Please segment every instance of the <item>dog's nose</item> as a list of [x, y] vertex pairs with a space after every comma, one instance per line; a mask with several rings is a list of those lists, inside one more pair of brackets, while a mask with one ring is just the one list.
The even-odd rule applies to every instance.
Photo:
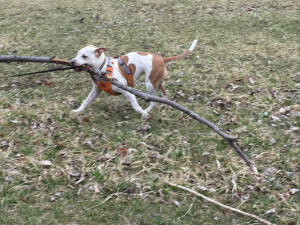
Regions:
[[75, 64], [75, 60], [73, 58], [70, 62], [71, 66], [74, 66]]

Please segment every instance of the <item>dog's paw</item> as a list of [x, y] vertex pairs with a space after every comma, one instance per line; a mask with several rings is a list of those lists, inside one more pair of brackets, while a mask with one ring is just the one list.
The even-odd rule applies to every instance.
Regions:
[[71, 110], [72, 113], [77, 114], [81, 112], [81, 110], [77, 109], [75, 110]]
[[78, 110], [70, 110], [69, 115], [71, 118], [76, 119], [80, 111]]
[[145, 111], [143, 111], [142, 115], [142, 119], [146, 120], [148, 118], [149, 114]]

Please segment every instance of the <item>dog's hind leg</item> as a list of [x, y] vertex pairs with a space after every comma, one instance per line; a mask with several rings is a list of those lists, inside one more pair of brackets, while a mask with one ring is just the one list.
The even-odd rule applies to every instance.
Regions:
[[162, 97], [162, 98], [167, 99], [166, 93], [164, 88], [161, 82], [158, 87], [158, 91], [159, 90]]
[[80, 106], [78, 109], [74, 110], [72, 110], [73, 112], [78, 113], [82, 111], [96, 99], [98, 95], [102, 92], [94, 83], [95, 82], [92, 82], [93, 86], [93, 88], [86, 99], [84, 101]]
[[[147, 82], [146, 80], [146, 90], [148, 94], [155, 96], [157, 96], [156, 93], [156, 92], [151, 82]], [[145, 111], [148, 112], [157, 105], [157, 102], [155, 102], [151, 101], [149, 106], [148, 107]]]

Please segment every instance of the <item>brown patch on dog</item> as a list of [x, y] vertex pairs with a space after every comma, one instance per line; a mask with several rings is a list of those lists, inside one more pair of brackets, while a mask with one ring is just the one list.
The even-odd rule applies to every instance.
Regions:
[[161, 82], [158, 87], [158, 88], [165, 97], [166, 95], [166, 93], [164, 88]]
[[104, 52], [108, 50], [109, 49], [101, 47], [96, 49], [95, 50], [95, 56], [97, 57], [101, 56], [102, 52]]
[[99, 56], [103, 53], [97, 50], [99, 49], [96, 49], [94, 53], [96, 57], [101, 57]]
[[124, 55], [125, 56], [120, 56], [120, 58], [129, 68], [132, 72], [133, 74], [134, 75], [136, 71], [136, 66], [133, 64], [129, 64], [128, 66], [128, 60], [129, 62], [128, 56]]
[[157, 89], [161, 84], [163, 80], [166, 75], [166, 66], [164, 62], [164, 60], [161, 56], [154, 54], [153, 53], [152, 64], [152, 70], [149, 77], [150, 81], [155, 89]]
[[168, 62], [169, 62], [181, 59], [187, 56], [192, 52], [188, 50], [183, 53], [179, 55], [175, 56], [168, 57], [164, 58], [163, 59], [165, 63]]

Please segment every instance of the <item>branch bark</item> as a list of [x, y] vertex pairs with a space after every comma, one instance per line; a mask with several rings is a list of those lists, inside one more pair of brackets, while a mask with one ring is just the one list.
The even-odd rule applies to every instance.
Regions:
[[[237, 138], [225, 133], [217, 126], [213, 123], [201, 117], [192, 111], [173, 101], [155, 96], [150, 95], [123, 84], [114, 79], [111, 79], [110, 82], [118, 87], [127, 91], [139, 97], [148, 101], [153, 101], [158, 102], [169, 105], [179, 110], [188, 115], [194, 119], [200, 122], [209, 127], [226, 140], [229, 144], [251, 169], [255, 174], [259, 174], [256, 168], [252, 163], [246, 156], [240, 148], [237, 143]], [[70, 65], [69, 61], [62, 59], [58, 59], [54, 57], [38, 57], [26, 56], [4, 55], [0, 55], [0, 62], [4, 62], [8, 63], [13, 62], [25, 62], [48, 63], [52, 63]], [[96, 74], [101, 75], [99, 71], [93, 71], [90, 67], [86, 66], [81, 66], [80, 69], [87, 72]]]
[[51, 57], [43, 57], [25, 56], [7, 55], [0, 55], [0, 62], [10, 63], [13, 62], [27, 62], [44, 63], [54, 63], [51, 61]]
[[62, 59], [58, 59], [54, 57], [44, 57], [26, 56], [25, 56], [7, 55], [0, 55], [0, 62], [10, 63], [13, 62], [26, 62], [43, 63], [54, 63], [59, 64], [70, 65], [69, 61], [67, 60]]
[[260, 222], [264, 224], [271, 225], [272, 225], [272, 223], [257, 216], [243, 211], [226, 205], [219, 202], [206, 196], [199, 193], [189, 188], [176, 184], [173, 183], [166, 180], [163, 182], [173, 187], [175, 187], [189, 192], [193, 194], [206, 200], [207, 201], [217, 205], [221, 207], [231, 211], [236, 212], [245, 216], [247, 216], [259, 221]]

